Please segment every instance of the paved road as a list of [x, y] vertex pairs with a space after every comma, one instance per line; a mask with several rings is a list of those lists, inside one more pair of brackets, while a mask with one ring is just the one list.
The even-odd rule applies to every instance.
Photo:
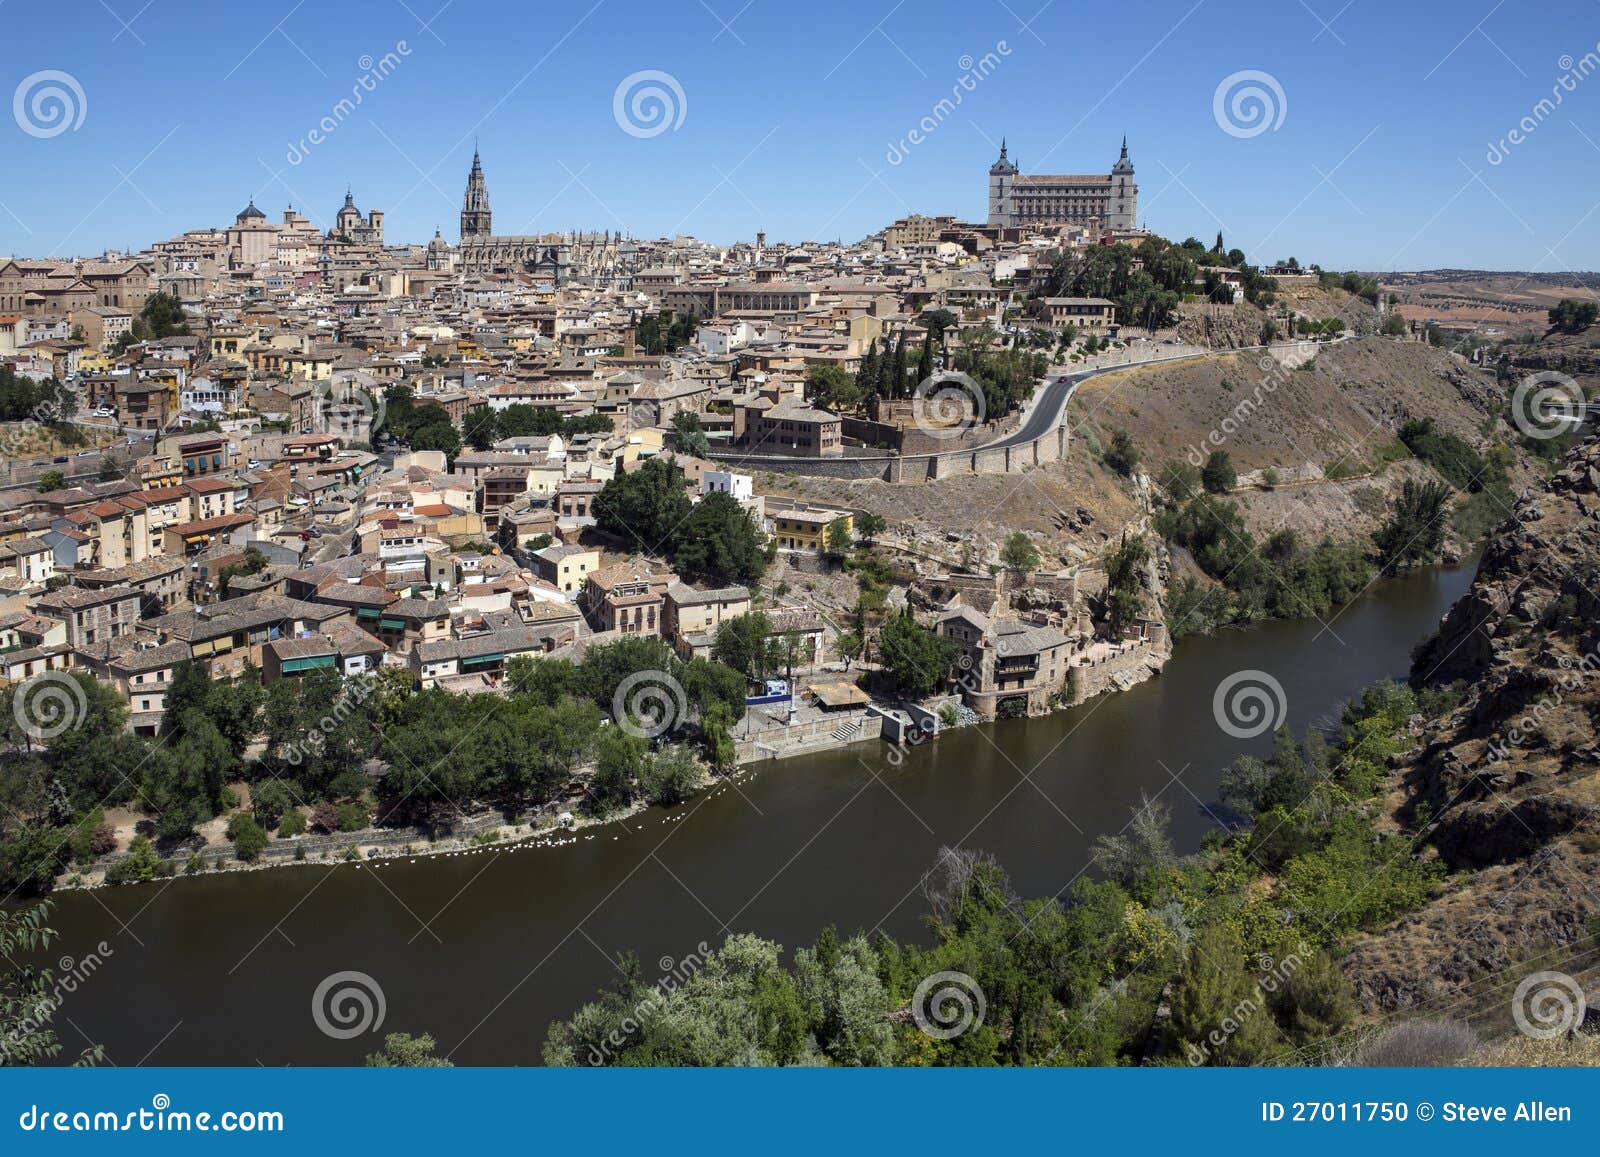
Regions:
[[[1272, 346], [1254, 345], [1230, 349], [1193, 352], [1114, 364], [1076, 372], [1051, 376], [1022, 426], [1015, 432], [985, 444], [981, 449], [1002, 448], [1029, 443], [1063, 424], [1067, 406], [1079, 385], [1095, 376], [1141, 366], [1156, 365], [1200, 358], [1229, 356], [1269, 348], [1292, 348], [1303, 344], [1298, 342], [1276, 343]], [[1341, 337], [1318, 345], [1335, 344], [1346, 339]]]

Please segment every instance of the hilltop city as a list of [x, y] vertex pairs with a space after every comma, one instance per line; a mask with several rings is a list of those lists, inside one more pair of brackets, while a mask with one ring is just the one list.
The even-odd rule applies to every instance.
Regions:
[[[649, 738], [697, 737], [710, 770], [868, 739], [920, 743], [944, 726], [1045, 712], [1150, 678], [1171, 654], [1152, 555], [1083, 505], [1063, 504], [1049, 515], [1085, 547], [980, 519], [965, 536], [898, 514], [906, 483], [939, 483], [954, 510], [960, 478], [1027, 476], [1068, 458], [1068, 404], [1083, 377], [1133, 363], [1205, 357], [1212, 348], [1338, 338], [1345, 323], [1292, 305], [1294, 285], [1317, 293], [1327, 279], [1291, 260], [1264, 271], [1223, 243], [1171, 242], [1137, 225], [1138, 188], [1126, 138], [1104, 174], [1026, 175], [1005, 142], [987, 172], [985, 220], [909, 214], [858, 243], [640, 239], [610, 230], [508, 236], [494, 229], [490, 165], [474, 148], [455, 238], [397, 244], [350, 189], [325, 227], [291, 206], [275, 221], [251, 199], [226, 223], [92, 259], [0, 261], [0, 367], [6, 443], [0, 505], [0, 671], [23, 732], [44, 742], [56, 735], [26, 700], [54, 683], [81, 716], [87, 677], [107, 689], [135, 736], [181, 739], [196, 670], [214, 687], [374, 679], [408, 693], [499, 694], [543, 660], [583, 665], [618, 642], [653, 641], [624, 665], [665, 682]], [[177, 789], [149, 770], [79, 863], [103, 870], [149, 832], [169, 857], [217, 847], [223, 821], [241, 815], [243, 786]], [[419, 819], [381, 750], [371, 789], [294, 781], [296, 807], [254, 808], [257, 818], [300, 809], [329, 834]], [[582, 775], [516, 796], [535, 815], [629, 804], [652, 792], [632, 780], [603, 801]], [[241, 727], [234, 759], [294, 760], [299, 742]], [[614, 677], [587, 696], [621, 721], [633, 708]], [[1131, 473], [1134, 450], [1119, 432], [1104, 460]]]

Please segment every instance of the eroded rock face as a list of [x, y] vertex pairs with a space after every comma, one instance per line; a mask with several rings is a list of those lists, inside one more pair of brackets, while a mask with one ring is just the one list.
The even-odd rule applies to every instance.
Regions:
[[1392, 809], [1402, 824], [1427, 827], [1426, 843], [1454, 873], [1440, 898], [1355, 946], [1346, 961], [1346, 970], [1368, 1011], [1390, 1011], [1428, 1004], [1483, 975], [1583, 937], [1587, 922], [1600, 912], [1600, 665], [1600, 438], [1574, 448], [1561, 469], [1541, 488], [1522, 496], [1486, 548], [1472, 587], [1445, 616], [1439, 634], [1416, 654], [1411, 681], [1421, 687], [1464, 682], [1464, 699], [1417, 750], [1396, 760]]

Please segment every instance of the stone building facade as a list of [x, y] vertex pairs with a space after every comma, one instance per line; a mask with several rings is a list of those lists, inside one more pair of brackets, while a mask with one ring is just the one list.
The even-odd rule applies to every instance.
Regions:
[[989, 169], [988, 224], [993, 227], [1014, 228], [1034, 226], [1093, 225], [1106, 230], [1129, 230], [1136, 227], [1138, 190], [1124, 137], [1120, 157], [1108, 174], [1025, 175], [1009, 156], [1004, 142], [998, 159]]

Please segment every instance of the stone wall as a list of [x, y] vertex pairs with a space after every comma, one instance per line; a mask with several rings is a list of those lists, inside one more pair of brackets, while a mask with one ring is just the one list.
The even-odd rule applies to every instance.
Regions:
[[1070, 668], [1069, 680], [1070, 705], [1076, 706], [1102, 694], [1124, 690], [1159, 673], [1171, 655], [1164, 634], [1154, 642], [1140, 642], [1124, 652], [1088, 665]]
[[1049, 430], [1034, 440], [1010, 446], [966, 449], [927, 454], [895, 455], [863, 455], [828, 459], [774, 455], [755, 456], [736, 450], [712, 449], [710, 458], [743, 466], [744, 470], [768, 470], [797, 475], [855, 480], [877, 479], [893, 483], [927, 481], [969, 474], [1004, 474], [1064, 458], [1068, 447], [1068, 430], [1064, 426]]

